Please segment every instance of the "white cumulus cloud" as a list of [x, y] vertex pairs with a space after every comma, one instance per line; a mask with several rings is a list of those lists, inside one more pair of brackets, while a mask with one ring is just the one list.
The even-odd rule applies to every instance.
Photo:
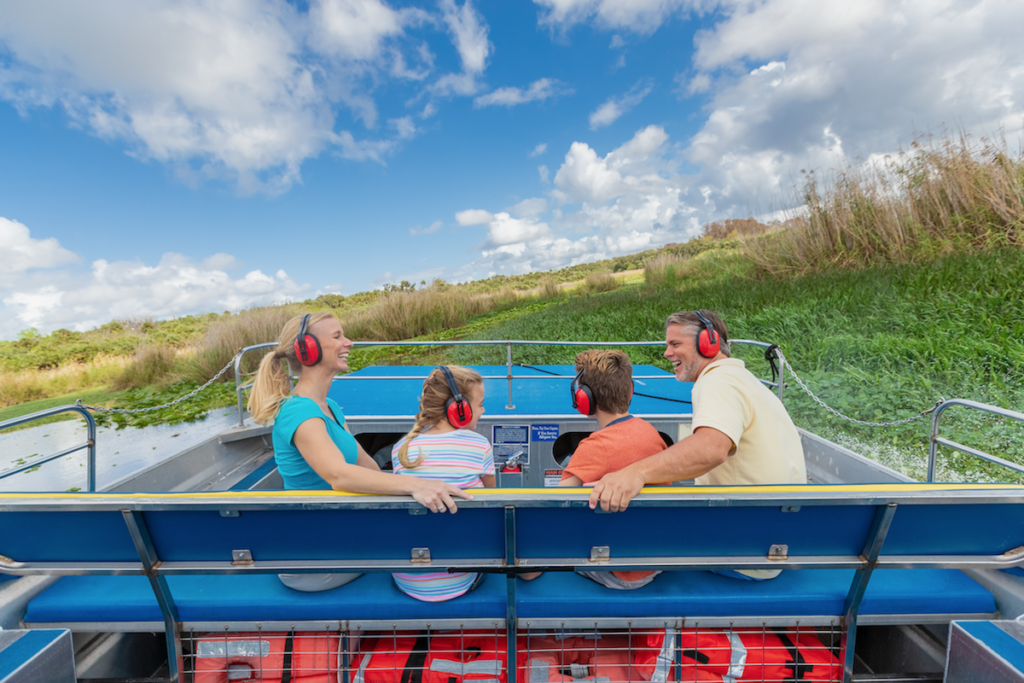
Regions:
[[596, 130], [601, 127], [609, 125], [639, 104], [652, 91], [653, 87], [650, 83], [639, 83], [623, 96], [609, 98], [588, 117], [591, 130]]
[[33, 239], [28, 228], [18, 221], [0, 217], [0, 276], [20, 274], [30, 270], [53, 268], [80, 260], [75, 254], [63, 248], [55, 238]]
[[572, 91], [564, 87], [560, 81], [554, 79], [544, 78], [533, 82], [526, 90], [514, 87], [505, 87], [499, 88], [490, 93], [477, 97], [474, 101], [474, 107], [479, 108], [490, 106], [503, 106], [510, 107], [535, 101], [542, 101], [551, 97], [564, 94], [570, 94]]
[[494, 219], [494, 215], [489, 211], [477, 209], [471, 209], [458, 212], [455, 215], [456, 220], [460, 226], [470, 226], [490, 223]]
[[12, 338], [21, 330], [34, 327], [45, 333], [61, 327], [83, 331], [116, 319], [145, 316], [165, 318], [212, 310], [238, 310], [257, 305], [281, 303], [305, 297], [309, 288], [296, 282], [281, 269], [270, 275], [254, 269], [237, 278], [228, 272], [242, 265], [231, 254], [214, 254], [197, 263], [180, 254], [166, 253], [155, 266], [141, 262], [94, 260], [86, 273], [66, 267], [80, 259], [52, 238], [34, 239], [29, 234], [28, 227], [0, 217], [0, 255], [19, 254], [12, 269], [5, 258], [0, 258], [0, 338]]

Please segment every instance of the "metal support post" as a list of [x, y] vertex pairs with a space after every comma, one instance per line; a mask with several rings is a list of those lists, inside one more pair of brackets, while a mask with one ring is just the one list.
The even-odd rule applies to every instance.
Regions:
[[844, 663], [843, 682], [848, 683], [852, 680], [856, 637], [856, 625], [859, 607], [864, 595], [871, 575], [877, 563], [878, 557], [896, 511], [896, 502], [877, 507], [865, 544], [862, 555], [865, 565], [857, 569], [851, 587], [844, 604], [844, 616], [843, 621], [845, 626]]
[[168, 654], [169, 683], [180, 683], [183, 664], [183, 654], [180, 634], [178, 613], [165, 577], [158, 574], [157, 565], [159, 561], [149, 533], [141, 512], [135, 512], [125, 509], [122, 513], [135, 546], [143, 565], [143, 572], [149, 579], [165, 621], [165, 635]]
[[516, 533], [515, 506], [505, 506], [505, 563], [507, 571], [507, 603], [506, 626], [507, 650], [507, 683], [516, 683], [517, 673], [517, 643], [516, 574], [512, 571], [516, 565], [515, 543]]
[[512, 363], [512, 345], [510, 342], [506, 344], [507, 348], [507, 372], [508, 394], [508, 402], [506, 409], [511, 410], [516, 408], [513, 401], [513, 386]]

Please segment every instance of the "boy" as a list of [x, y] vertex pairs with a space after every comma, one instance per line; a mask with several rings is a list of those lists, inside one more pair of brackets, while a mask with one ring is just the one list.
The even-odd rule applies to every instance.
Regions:
[[[595, 417], [600, 428], [580, 442], [562, 475], [560, 486], [578, 486], [592, 484], [608, 473], [614, 472], [665, 449], [666, 445], [657, 430], [648, 422], [630, 415], [628, 411], [633, 392], [632, 367], [629, 357], [620, 350], [588, 350], [579, 354], [575, 361], [579, 385], [588, 387], [596, 407]], [[649, 584], [660, 571], [616, 571], [612, 572], [580, 571], [583, 575], [607, 587], [620, 590], [632, 590]]]

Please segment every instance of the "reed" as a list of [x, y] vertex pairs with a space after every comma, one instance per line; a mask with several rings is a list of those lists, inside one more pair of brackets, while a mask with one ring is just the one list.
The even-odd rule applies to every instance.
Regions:
[[647, 287], [651, 289], [662, 287], [673, 287], [678, 284], [682, 265], [686, 259], [666, 253], [650, 259], [644, 265], [644, 277]]
[[457, 290], [430, 287], [422, 290], [381, 293], [376, 304], [345, 316], [342, 321], [347, 337], [358, 340], [402, 340], [464, 325], [471, 318], [493, 310], [499, 301], [508, 301], [511, 297], [510, 290], [502, 290], [493, 295], [476, 295]]
[[950, 254], [1011, 245], [1024, 246], [1024, 155], [1010, 153], [1005, 142], [978, 141], [965, 133], [955, 137], [915, 141], [909, 150], [873, 163], [849, 165], [831, 173], [822, 181], [814, 172], [806, 174], [801, 199], [807, 214], [790, 229], [744, 241], [747, 251], [759, 271], [770, 275], [803, 274], [832, 269], [929, 260]]
[[113, 389], [118, 390], [125, 390], [169, 383], [178, 353], [177, 349], [161, 343], [141, 345], [135, 355], [127, 364], [113, 382]]
[[556, 280], [552, 277], [548, 277], [541, 281], [538, 293], [541, 299], [550, 299], [561, 297], [561, 290]]
[[618, 288], [620, 284], [610, 271], [605, 270], [589, 273], [578, 290], [581, 295], [586, 296], [593, 294], [612, 291]]
[[128, 363], [128, 358], [102, 355], [94, 358], [88, 363], [69, 364], [49, 369], [27, 369], [10, 372], [0, 372], [0, 408], [35, 400], [55, 397], [83, 390], [110, 385], [121, 373]]
[[[235, 315], [223, 317], [210, 325], [205, 335], [192, 356], [182, 363], [176, 371], [182, 379], [203, 384], [222, 369], [242, 347], [277, 341], [286, 322], [299, 313], [306, 312], [301, 306], [290, 304], [282, 306], [251, 309]], [[242, 369], [245, 373], [254, 372], [264, 354], [260, 352], [251, 352], [244, 357]], [[224, 381], [234, 381], [233, 373], [229, 370], [224, 377]]]

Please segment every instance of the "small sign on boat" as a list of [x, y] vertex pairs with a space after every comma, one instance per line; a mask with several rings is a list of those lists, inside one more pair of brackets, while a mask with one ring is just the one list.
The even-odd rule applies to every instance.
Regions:
[[494, 425], [492, 435], [493, 454], [496, 466], [501, 466], [512, 455], [520, 453], [519, 462], [526, 465], [529, 461], [530, 428], [526, 425]]
[[531, 424], [531, 437], [534, 442], [542, 442], [555, 441], [559, 435], [559, 424]]

